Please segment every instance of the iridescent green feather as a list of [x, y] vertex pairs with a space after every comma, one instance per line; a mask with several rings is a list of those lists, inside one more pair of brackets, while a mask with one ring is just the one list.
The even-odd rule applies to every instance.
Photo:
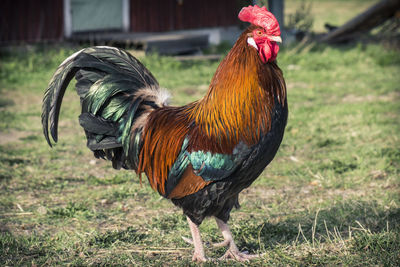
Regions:
[[188, 152], [187, 148], [189, 141], [189, 137], [186, 137], [184, 141], [179, 155], [169, 171], [168, 178], [165, 185], [166, 189], [166, 198], [170, 194], [179, 181], [189, 164], [191, 164], [195, 174], [202, 177], [206, 181], [218, 181], [228, 177], [236, 170], [239, 168], [243, 161], [250, 153], [251, 149], [243, 143], [239, 143], [234, 149], [232, 154], [212, 153], [208, 151], [196, 151]]
[[141, 137], [143, 129], [136, 129], [132, 135], [131, 136], [130, 140], [129, 155], [128, 162], [132, 163], [132, 165], [131, 167], [135, 170], [139, 161], [139, 155], [141, 147]]
[[127, 94], [131, 93], [131, 83], [127, 80], [119, 79], [122, 78], [118, 75], [108, 75], [103, 78], [99, 80], [91, 86], [89, 91], [85, 97], [83, 101], [82, 108], [96, 115], [106, 102], [112, 99], [115, 95], [123, 93]]
[[232, 154], [212, 153], [208, 151], [199, 151], [187, 152], [187, 155], [193, 167], [195, 173], [200, 176], [206, 181], [214, 181], [221, 180], [229, 176], [242, 164], [243, 160], [247, 157], [251, 150], [248, 146], [243, 143], [238, 143], [234, 149]]
[[120, 119], [129, 107], [131, 101], [130, 99], [123, 96], [114, 96], [109, 102], [106, 107], [105, 106], [100, 115], [104, 118], [108, 120], [117, 121]]
[[120, 132], [119, 139], [123, 145], [124, 150], [126, 155], [127, 157], [130, 150], [129, 148], [131, 139], [131, 126], [133, 123], [134, 118], [136, 114], [136, 112], [142, 100], [141, 98], [137, 98], [131, 105], [129, 109], [128, 111], [127, 109], [127, 116], [123, 123], [120, 124]]
[[201, 151], [195, 151], [197, 152], [188, 153], [188, 156], [193, 166], [195, 173], [200, 176], [207, 181], [214, 180], [218, 179], [219, 180], [224, 178], [231, 174], [236, 166], [233, 156], [228, 154], [213, 154], [209, 152]]

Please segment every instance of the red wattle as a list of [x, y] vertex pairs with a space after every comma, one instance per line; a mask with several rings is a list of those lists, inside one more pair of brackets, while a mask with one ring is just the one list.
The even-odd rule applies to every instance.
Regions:
[[271, 56], [271, 50], [268, 44], [266, 43], [264, 43], [260, 48], [260, 57], [263, 63], [267, 63], [267, 62]]
[[271, 45], [271, 50], [273, 51], [272, 54], [271, 61], [275, 60], [279, 51], [279, 46], [276, 42], [272, 42]]
[[266, 41], [263, 45], [259, 46], [260, 52], [260, 57], [263, 63], [267, 63], [269, 61], [274, 61], [276, 58], [279, 51], [279, 45], [274, 42], [270, 42]]

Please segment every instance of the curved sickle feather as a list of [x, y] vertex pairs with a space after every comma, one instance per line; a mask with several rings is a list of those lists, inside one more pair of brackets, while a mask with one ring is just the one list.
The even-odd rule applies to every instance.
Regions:
[[58, 123], [60, 108], [65, 91], [69, 83], [79, 69], [95, 69], [102, 72], [110, 74], [121, 74], [130, 76], [133, 83], [137, 88], [152, 86], [158, 87], [158, 83], [152, 74], [135, 58], [125, 51], [116, 48], [108, 47], [92, 47], [78, 51], [68, 58], [58, 67], [49, 84], [45, 92], [42, 108], [42, 122], [44, 135], [49, 145], [53, 146], [49, 136], [49, 131], [55, 143], [58, 139]]

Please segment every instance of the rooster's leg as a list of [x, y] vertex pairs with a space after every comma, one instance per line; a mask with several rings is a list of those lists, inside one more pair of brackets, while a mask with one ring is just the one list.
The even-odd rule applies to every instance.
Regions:
[[192, 259], [193, 261], [202, 262], [206, 262], [207, 260], [205, 256], [203, 244], [201, 239], [200, 232], [198, 226], [194, 223], [192, 221], [188, 216], [187, 219], [191, 232], [193, 240], [194, 249], [194, 253]]
[[228, 225], [221, 220], [217, 218], [215, 218], [218, 226], [221, 231], [224, 238], [224, 241], [213, 245], [217, 247], [225, 246], [229, 246], [229, 247], [225, 254], [220, 258], [223, 259], [233, 259], [239, 261], [247, 261], [251, 259], [259, 257], [259, 255], [251, 255], [245, 252], [240, 252], [238, 248], [234, 242], [233, 237]]

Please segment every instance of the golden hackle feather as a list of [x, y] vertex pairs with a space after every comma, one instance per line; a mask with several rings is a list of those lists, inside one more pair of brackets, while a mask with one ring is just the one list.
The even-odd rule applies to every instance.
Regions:
[[[213, 78], [207, 95], [192, 108], [188, 110], [188, 116], [197, 124], [197, 137], [203, 136], [209, 147], [216, 148], [211, 152], [222, 153], [231, 153], [234, 147], [239, 141], [243, 141], [250, 146], [258, 142], [259, 138], [269, 130], [271, 119], [271, 111], [274, 105], [274, 95], [281, 101], [286, 98], [286, 87], [281, 72], [275, 63], [264, 64], [260, 61], [257, 50], [247, 45], [247, 34], [256, 27], [252, 26], [246, 31], [241, 36], [226, 58], [220, 64]], [[192, 137], [192, 143], [188, 146], [193, 150], [202, 149], [203, 143]]]

